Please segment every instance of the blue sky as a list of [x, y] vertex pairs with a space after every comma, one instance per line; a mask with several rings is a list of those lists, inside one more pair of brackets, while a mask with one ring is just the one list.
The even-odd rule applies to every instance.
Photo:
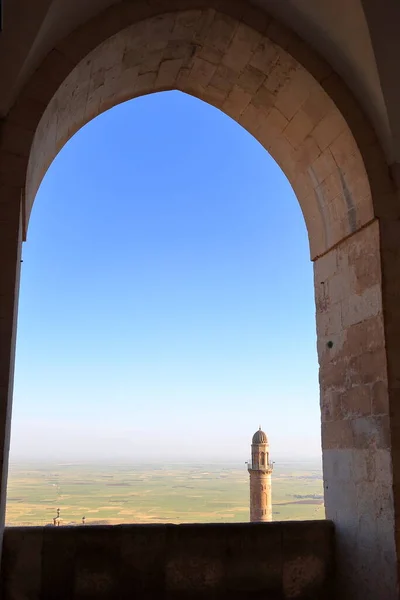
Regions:
[[269, 435], [272, 454], [278, 457], [320, 456], [320, 438], [318, 384], [312, 272], [306, 231], [300, 208], [288, 181], [268, 153], [245, 130], [221, 112], [196, 99], [175, 91], [139, 98], [116, 107], [87, 124], [66, 144], [49, 169], [37, 195], [24, 248], [18, 331], [11, 458], [167, 460], [247, 460], [251, 436], [260, 423]]

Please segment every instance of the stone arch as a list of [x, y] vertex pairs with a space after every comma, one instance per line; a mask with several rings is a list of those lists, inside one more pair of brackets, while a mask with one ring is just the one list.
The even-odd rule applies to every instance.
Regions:
[[373, 219], [371, 191], [361, 155], [348, 125], [330, 97], [309, 72], [285, 50], [269, 38], [240, 20], [212, 9], [164, 13], [133, 24], [113, 35], [88, 54], [70, 73], [49, 102], [36, 129], [30, 154], [26, 185], [26, 208], [28, 216], [41, 180], [52, 160], [69, 138], [88, 121], [111, 106], [140, 95], [164, 90], [177, 89], [196, 96], [219, 108], [246, 128], [273, 156], [289, 179], [300, 202], [309, 235], [311, 255], [314, 259]]
[[397, 579], [394, 500], [393, 465], [400, 455], [393, 434], [398, 410], [398, 335], [400, 319], [396, 289], [398, 242], [397, 219], [400, 214], [386, 162], [375, 134], [343, 82], [305, 43], [263, 12], [237, 0], [152, 0], [133, 2], [118, 2], [58, 43], [33, 74], [0, 127], [0, 245], [2, 265], [0, 280], [0, 332], [3, 341], [0, 368], [0, 398], [3, 409], [0, 431], [3, 447], [0, 457], [3, 462], [2, 511], [4, 507], [12, 387], [20, 241], [25, 234], [34, 197], [44, 173], [61, 147], [86, 121], [121, 101], [155, 91], [178, 89], [194, 95], [218, 107], [240, 123], [264, 145], [285, 172], [301, 204], [310, 240], [311, 257], [315, 260], [315, 286], [320, 380], [326, 514], [336, 525], [340, 587], [351, 598], [396, 598]]

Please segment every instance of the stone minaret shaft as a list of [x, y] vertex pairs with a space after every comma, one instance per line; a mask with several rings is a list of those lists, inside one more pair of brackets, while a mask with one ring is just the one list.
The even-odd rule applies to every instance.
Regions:
[[248, 469], [250, 477], [250, 522], [263, 522], [272, 521], [272, 507], [271, 484], [271, 478], [273, 466], [269, 459], [269, 446], [267, 436], [260, 428], [253, 436], [251, 448], [252, 452], [251, 461], [248, 465]]

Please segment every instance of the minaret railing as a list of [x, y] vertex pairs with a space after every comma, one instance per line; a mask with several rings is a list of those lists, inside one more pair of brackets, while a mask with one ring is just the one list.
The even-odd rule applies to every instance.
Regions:
[[248, 462], [247, 460], [248, 470], [268, 471], [272, 471], [274, 463], [270, 461], [266, 464], [262, 466], [259, 462], [258, 464], [251, 459]]

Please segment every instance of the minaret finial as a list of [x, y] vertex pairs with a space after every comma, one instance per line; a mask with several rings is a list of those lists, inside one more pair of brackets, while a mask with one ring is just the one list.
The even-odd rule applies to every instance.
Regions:
[[259, 425], [259, 429], [261, 432], [261, 425]]

